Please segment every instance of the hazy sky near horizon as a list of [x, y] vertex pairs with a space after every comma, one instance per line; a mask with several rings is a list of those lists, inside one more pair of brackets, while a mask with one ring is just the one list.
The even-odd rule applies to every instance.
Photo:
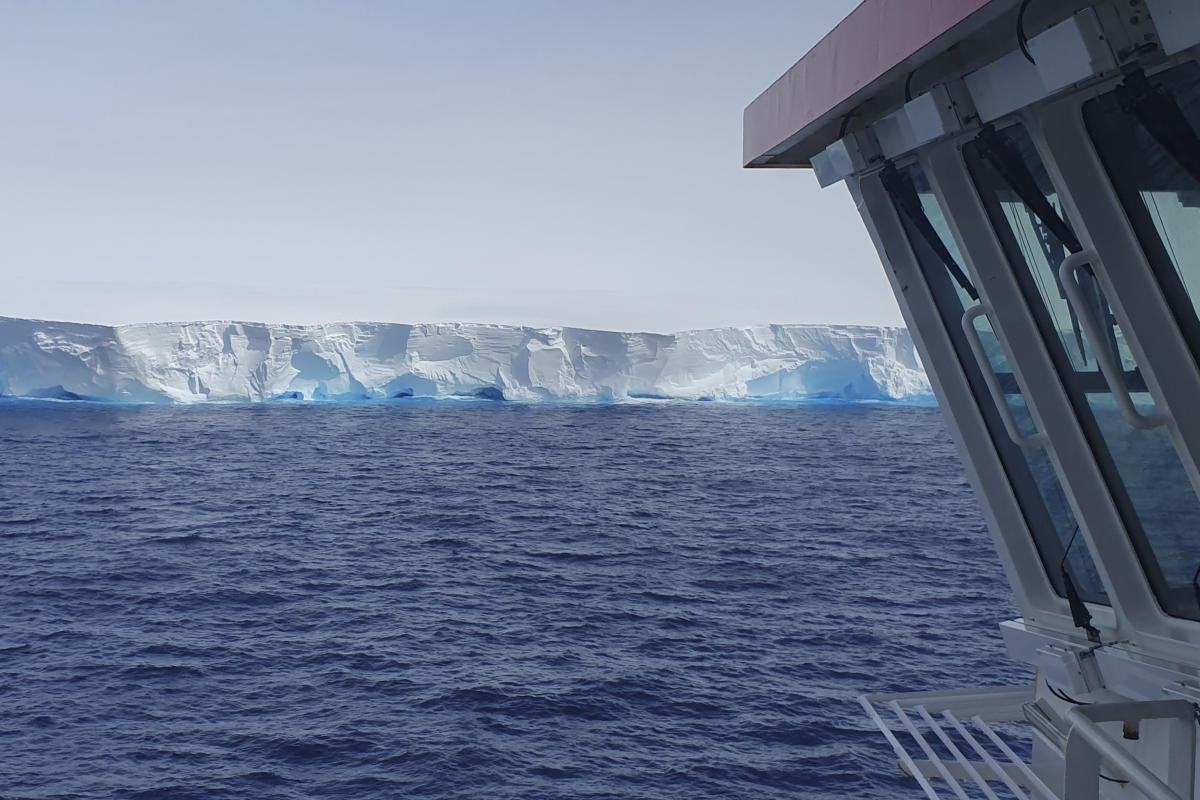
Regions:
[[110, 323], [193, 318], [304, 322], [364, 319], [406, 322], [464, 321], [665, 331], [762, 322], [901, 323], [881, 267], [844, 187], [821, 191], [808, 171], [744, 171], [740, 166], [741, 110], [854, 6], [853, 0], [615, 0], [256, 0], [113, 0], [89, 2], [2, 0], [0, 4], [0, 314]]

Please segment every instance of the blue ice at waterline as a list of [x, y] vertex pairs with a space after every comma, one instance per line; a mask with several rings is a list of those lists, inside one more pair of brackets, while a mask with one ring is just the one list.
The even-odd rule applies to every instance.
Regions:
[[410, 402], [418, 398], [530, 403], [626, 402], [632, 400], [879, 401], [930, 402], [931, 390], [909, 334], [904, 328], [846, 325], [766, 325], [660, 334], [456, 323], [440, 324], [344, 323], [306, 326], [232, 322], [155, 323], [115, 326], [0, 318], [0, 395], [8, 397], [164, 404], [275, 402]]

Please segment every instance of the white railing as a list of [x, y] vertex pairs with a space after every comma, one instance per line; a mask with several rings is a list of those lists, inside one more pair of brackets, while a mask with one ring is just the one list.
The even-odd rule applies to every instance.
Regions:
[[[1102, 762], [1114, 766], [1149, 800], [1190, 800], [1193, 795], [1196, 731], [1196, 708], [1186, 699], [1080, 705], [1072, 708], [1065, 714], [1071, 729], [1065, 748], [1066, 788], [1064, 800], [1095, 800], [1099, 795], [1099, 773]], [[1163, 738], [1167, 753], [1165, 780], [1152, 772], [1117, 740], [1101, 729], [1101, 723], [1116, 722], [1134, 726], [1145, 720], [1169, 720], [1171, 726]]]
[[[1174, 700], [1081, 704], [1070, 707], [1061, 719], [1036, 699], [1033, 685], [866, 696], [858, 699], [894, 750], [905, 773], [913, 777], [931, 800], [940, 800], [946, 793], [960, 800], [983, 798], [990, 800], [1099, 800], [1102, 777], [1121, 789], [1136, 789], [1147, 800], [1189, 800], [1193, 797], [1197, 708], [1187, 700]], [[1025, 762], [992, 723], [1023, 722], [1039, 733], [1052, 753], [1063, 759], [1053, 769], [1054, 780]], [[1163, 721], [1158, 734], [1167, 754], [1157, 774], [1138, 759], [1125, 742], [1113, 737], [1101, 725], [1119, 722], [1134, 728], [1149, 720]]]
[[[930, 781], [937, 780], [959, 800], [981, 797], [991, 800], [1006, 798], [1061, 800], [995, 730], [990, 723], [1024, 720], [1023, 706], [1034, 701], [1034, 687], [1030, 686], [985, 688], [940, 692], [923, 692], [859, 697], [860, 702], [893, 748], [905, 772], [914, 778], [931, 800], [939, 800], [942, 796]], [[906, 732], [924, 758], [916, 758], [901, 741], [898, 732]], [[900, 724], [897, 732], [884, 719], [881, 709]]]

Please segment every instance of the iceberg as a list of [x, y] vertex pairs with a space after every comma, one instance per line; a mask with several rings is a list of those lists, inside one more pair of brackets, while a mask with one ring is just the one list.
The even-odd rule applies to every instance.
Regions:
[[431, 324], [353, 323], [298, 325], [226, 322], [152, 323], [111, 326], [0, 317], [0, 396], [137, 403], [262, 402], [277, 400], [350, 402], [460, 397], [494, 401], [609, 402], [640, 398], [702, 400], [843, 398], [849, 400], [921, 401], [931, 397], [930, 386], [906, 328], [850, 325], [771, 325], [686, 331], [672, 334], [615, 332], [572, 328], [534, 328], [485, 324]]

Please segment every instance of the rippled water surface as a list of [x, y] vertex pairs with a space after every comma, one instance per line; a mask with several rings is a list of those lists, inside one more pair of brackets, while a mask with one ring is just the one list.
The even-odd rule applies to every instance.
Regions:
[[886, 798], [919, 796], [853, 700], [860, 691], [935, 688], [1019, 679], [1024, 673], [1003, 659], [996, 623], [1014, 614], [1007, 587], [937, 409], [884, 406], [665, 404], [555, 408], [467, 402], [417, 405], [142, 408], [77, 405], [0, 406], [0, 796], [7, 798]]

